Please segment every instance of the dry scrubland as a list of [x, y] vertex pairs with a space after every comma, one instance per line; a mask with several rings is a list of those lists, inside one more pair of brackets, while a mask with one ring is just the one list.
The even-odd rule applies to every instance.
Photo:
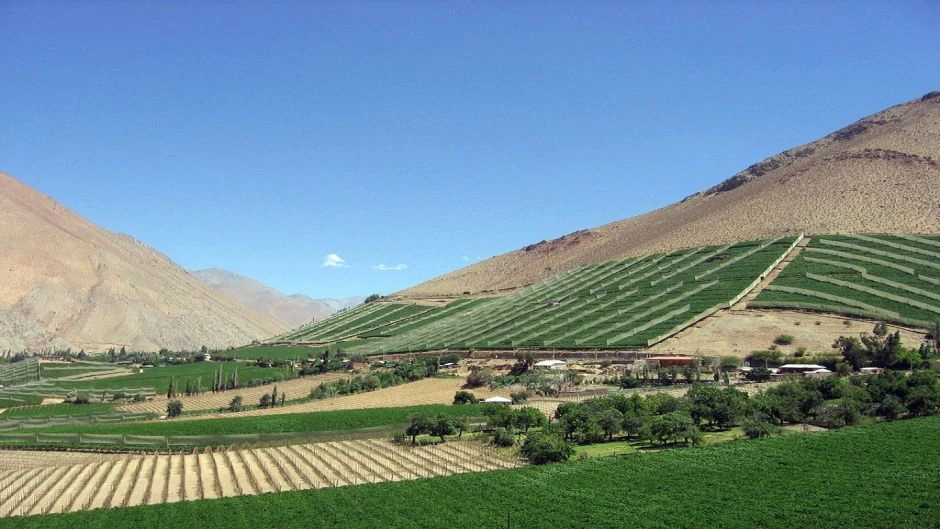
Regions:
[[710, 190], [648, 214], [594, 228], [497, 256], [397, 293], [397, 299], [448, 298], [464, 294], [517, 288], [578, 266], [684, 248], [801, 233], [940, 233], [940, 203], [935, 186], [940, 176], [940, 91], [923, 98], [879, 112], [817, 141], [786, 151], [755, 165]]
[[154, 504], [265, 493], [405, 480], [517, 467], [520, 463], [507, 453], [478, 442], [451, 442], [434, 445], [412, 447], [381, 440], [359, 440], [235, 450], [209, 451], [187, 454], [124, 455], [13, 451], [0, 451], [0, 517], [67, 512], [90, 509]]
[[[776, 346], [785, 354], [791, 354], [801, 347], [805, 347], [808, 352], [832, 352], [831, 345], [838, 336], [857, 336], [862, 333], [871, 333], [876, 322], [854, 319], [848, 317], [787, 311], [744, 310], [740, 311], [723, 311], [696, 324], [653, 346], [651, 350], [661, 352], [678, 352], [720, 356], [730, 355], [742, 357], [754, 351], [766, 349], [773, 344], [776, 337], [786, 333], [795, 338], [792, 344]], [[916, 347], [923, 339], [923, 332], [915, 332], [900, 328], [904, 345]], [[891, 325], [892, 331], [899, 328]]]

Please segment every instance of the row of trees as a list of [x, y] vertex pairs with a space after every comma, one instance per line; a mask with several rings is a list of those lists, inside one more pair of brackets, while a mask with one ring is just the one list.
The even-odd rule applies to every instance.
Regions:
[[467, 431], [471, 428], [468, 417], [451, 417], [444, 414], [438, 413], [436, 414], [420, 414], [411, 417], [408, 425], [405, 430], [405, 435], [411, 438], [411, 443], [416, 444], [418, 435], [430, 435], [438, 437], [443, 442], [447, 436], [457, 435], [458, 439]]
[[932, 371], [919, 370], [909, 375], [896, 370], [873, 376], [810, 378], [786, 381], [752, 397], [733, 388], [696, 385], [682, 398], [662, 393], [644, 397], [635, 394], [629, 397], [617, 395], [598, 398], [578, 403], [564, 403], [556, 409], [553, 423], [537, 432], [530, 432], [523, 446], [523, 454], [535, 463], [566, 459], [571, 453], [571, 443], [587, 444], [609, 440], [621, 435], [626, 439], [645, 439], [654, 444], [664, 445], [682, 442], [696, 444], [705, 430], [721, 430], [740, 425], [748, 437], [756, 438], [774, 434], [785, 424], [812, 424], [828, 428], [838, 428], [872, 420], [888, 420], [940, 414], [940, 377]]
[[438, 362], [436, 358], [420, 358], [409, 361], [399, 362], [389, 369], [372, 370], [368, 375], [359, 375], [346, 379], [329, 382], [322, 382], [311, 390], [310, 397], [314, 399], [322, 399], [342, 395], [371, 391], [404, 383], [423, 379], [438, 374]]

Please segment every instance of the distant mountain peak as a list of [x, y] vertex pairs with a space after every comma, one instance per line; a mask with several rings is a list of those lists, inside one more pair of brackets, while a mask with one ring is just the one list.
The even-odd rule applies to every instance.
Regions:
[[295, 327], [324, 318], [344, 308], [361, 303], [365, 297], [353, 297], [342, 299], [315, 299], [303, 294], [293, 294], [287, 295], [254, 279], [220, 268], [211, 268], [202, 270], [189, 270], [190, 274], [201, 281], [255, 310], [291, 327]]

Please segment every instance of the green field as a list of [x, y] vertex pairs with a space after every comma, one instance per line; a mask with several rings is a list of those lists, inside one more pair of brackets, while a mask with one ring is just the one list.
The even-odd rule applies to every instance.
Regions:
[[258, 367], [252, 364], [228, 362], [199, 362], [195, 363], [160, 366], [144, 368], [142, 373], [104, 379], [83, 381], [53, 381], [58, 388], [85, 390], [94, 389], [115, 391], [134, 388], [151, 388], [157, 393], [165, 393], [168, 389], [171, 379], [175, 379], [181, 389], [188, 377], [194, 382], [201, 377], [202, 388], [210, 389], [215, 371], [222, 367], [225, 373], [231, 375], [237, 367], [240, 384], [245, 385], [254, 379], [285, 377], [289, 374], [287, 368], [268, 368]]
[[[407, 407], [362, 409], [260, 416], [239, 417], [237, 413], [233, 413], [231, 418], [192, 420], [183, 419], [125, 423], [69, 425], [44, 428], [36, 431], [44, 434], [57, 433], [73, 433], [113, 435], [178, 436], [262, 434], [350, 430], [405, 423], [411, 415], [423, 413], [442, 413], [452, 416], [482, 416], [482, 405], [451, 406], [447, 405], [424, 405]], [[24, 434], [32, 430], [23, 429]]]
[[270, 340], [273, 344], [286, 343], [330, 344], [344, 340], [343, 347], [376, 343], [367, 339], [384, 338], [398, 335], [413, 329], [419, 328], [452, 315], [487, 303], [489, 299], [456, 300], [444, 307], [425, 306], [425, 305], [377, 302], [360, 305], [349, 310], [338, 312], [329, 318], [302, 327]]
[[940, 236], [876, 235], [825, 235], [813, 237], [809, 245], [749, 306], [757, 308], [794, 308], [848, 314], [927, 328], [940, 319]]
[[111, 413], [116, 404], [112, 403], [70, 404], [65, 403], [63, 404], [49, 404], [38, 406], [22, 406], [9, 409], [3, 413], [0, 413], [0, 421], [7, 420], [55, 418], [64, 417], [78, 417], [101, 414], [106, 414]]
[[940, 484], [940, 416], [811, 434], [792, 435], [646, 454], [597, 458], [545, 466], [402, 482], [75, 513], [0, 520], [0, 528], [58, 528], [173, 527], [179, 529], [288, 528], [490, 528], [495, 527], [554, 528], [742, 528], [865, 528], [920, 529], [937, 526], [940, 510], [936, 495]]
[[655, 343], [735, 301], [778, 261], [797, 240], [792, 237], [765, 241], [752, 241], [682, 250], [639, 258], [607, 262], [568, 271], [504, 297], [476, 305], [467, 304], [452, 314], [389, 336], [386, 340], [365, 346], [348, 348], [350, 353], [369, 354], [451, 348], [459, 349], [554, 348], [560, 349], [639, 348]]

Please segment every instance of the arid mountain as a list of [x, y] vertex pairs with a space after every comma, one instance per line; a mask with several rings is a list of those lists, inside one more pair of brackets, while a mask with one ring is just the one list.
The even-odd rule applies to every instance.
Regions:
[[316, 299], [300, 294], [286, 295], [275, 289], [250, 278], [226, 270], [214, 268], [210, 269], [190, 271], [192, 275], [204, 283], [222, 292], [254, 310], [291, 327], [295, 327], [325, 318], [341, 309], [362, 303], [365, 297], [353, 297], [342, 299]]
[[896, 106], [865, 118], [812, 143], [783, 152], [754, 165], [710, 189], [650, 213], [535, 244], [468, 266], [397, 293], [393, 298], [422, 300], [508, 291], [582, 265], [681, 248], [800, 233], [848, 233], [871, 232], [940, 233], [940, 92], [932, 92], [917, 100]]
[[95, 350], [124, 346], [130, 350], [193, 349], [200, 346], [223, 347], [265, 338], [285, 330], [287, 326], [252, 310], [195, 279], [164, 255], [130, 237], [104, 230], [26, 185], [0, 172], [0, 342], [0, 351], [35, 350], [52, 346]]

